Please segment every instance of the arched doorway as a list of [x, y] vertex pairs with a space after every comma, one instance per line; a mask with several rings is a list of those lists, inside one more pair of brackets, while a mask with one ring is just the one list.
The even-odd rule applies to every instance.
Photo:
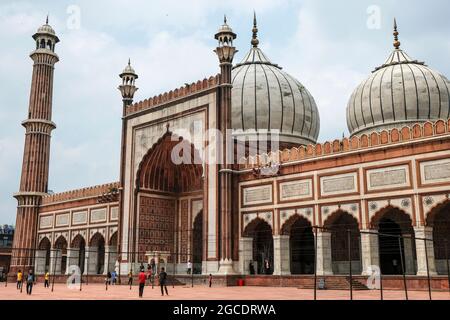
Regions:
[[55, 243], [55, 247], [56, 253], [54, 258], [58, 260], [55, 263], [55, 273], [60, 274], [65, 274], [67, 265], [67, 245], [68, 247], [67, 240], [62, 236], [60, 236]]
[[[138, 190], [135, 194], [137, 228], [133, 231], [135, 235], [134, 241], [138, 252], [137, 259], [140, 263], [147, 260], [145, 253], [163, 252], [168, 254], [167, 265], [171, 272], [186, 274], [188, 261], [194, 257], [190, 247], [193, 241], [191, 220], [191, 199], [206, 199], [205, 194], [202, 159], [199, 152], [194, 145], [172, 133], [168, 130], [152, 147], [143, 158], [138, 168], [136, 184]], [[203, 237], [195, 241], [206, 241]], [[197, 249], [202, 250], [203, 243]]]
[[[273, 274], [274, 256], [273, 233], [272, 228], [267, 222], [263, 220], [258, 218], [248, 225], [245, 232], [245, 236], [253, 239], [253, 250], [252, 254], [254, 263], [254, 266], [256, 274], [264, 274], [269, 275]], [[265, 264], [268, 260], [270, 268], [266, 271]]]
[[445, 275], [448, 273], [447, 266], [447, 262], [450, 258], [450, 201], [446, 201], [445, 203], [437, 207], [428, 215], [427, 220], [427, 226], [432, 227], [433, 229], [433, 237], [434, 253], [436, 265], [436, 269], [437, 273], [441, 275]]
[[118, 237], [118, 233], [116, 230], [110, 238], [109, 242], [108, 259], [108, 264], [106, 272], [107, 271], [114, 271], [118, 272], [118, 270], [116, 270], [117, 255]]
[[48, 271], [50, 271], [50, 260], [51, 244], [50, 240], [46, 237], [41, 240], [39, 244], [38, 249], [39, 250], [36, 255], [36, 273], [38, 273], [42, 274]]
[[400, 275], [404, 272], [407, 274], [415, 274], [416, 270], [415, 261], [415, 241], [413, 225], [410, 216], [400, 209], [392, 207], [388, 207], [375, 215], [372, 224], [374, 228], [378, 230], [379, 236], [379, 255], [381, 272], [385, 275]]
[[301, 275], [314, 274], [315, 266], [315, 243], [313, 230], [310, 221], [301, 216], [295, 215], [283, 227], [282, 233], [290, 236], [289, 240], [290, 254], [290, 270], [292, 275]]
[[[352, 274], [361, 273], [362, 271], [360, 248], [359, 224], [356, 218], [347, 212], [339, 210], [331, 215], [325, 222], [324, 226], [331, 235], [331, 249], [333, 274], [339, 275], [340, 274], [350, 274], [349, 251], [350, 248], [350, 258], [352, 265]], [[350, 232], [350, 243], [349, 240], [349, 230]]]
[[89, 250], [88, 254], [89, 258], [89, 273], [93, 272], [95, 274], [103, 274], [104, 270], [105, 256], [105, 241], [104, 237], [100, 233], [96, 233], [92, 238], [89, 245]]
[[71, 263], [69, 264], [76, 264], [80, 269], [81, 274], [83, 274], [85, 270], [85, 259], [86, 253], [85, 249], [86, 245], [86, 242], [82, 235], [78, 234], [74, 239], [72, 242], [71, 247], [71, 251], [73, 251], [73, 260], [69, 262]]
[[200, 211], [197, 215], [194, 221], [193, 229], [192, 246], [192, 252], [193, 274], [202, 274], [203, 239], [203, 211]]

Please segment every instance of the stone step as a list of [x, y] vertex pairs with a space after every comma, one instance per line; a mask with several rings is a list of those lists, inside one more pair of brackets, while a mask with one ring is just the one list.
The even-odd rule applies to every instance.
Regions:
[[[318, 290], [321, 279], [325, 279], [325, 290], [350, 290], [350, 277], [329, 277], [327, 278], [317, 278], [317, 286]], [[352, 279], [352, 288], [357, 291], [370, 290], [365, 285], [357, 280]], [[314, 284], [312, 281], [311, 283], [305, 284], [300, 286], [299, 289], [314, 289]]]

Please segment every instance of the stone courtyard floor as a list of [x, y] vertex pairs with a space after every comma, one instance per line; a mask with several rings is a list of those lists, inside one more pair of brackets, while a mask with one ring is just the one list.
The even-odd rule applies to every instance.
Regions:
[[[302, 290], [294, 288], [266, 287], [223, 287], [209, 288], [204, 286], [186, 287], [168, 287], [170, 296], [161, 297], [159, 288], [152, 289], [151, 287], [146, 286], [143, 299], [152, 300], [313, 300], [313, 290]], [[0, 283], [0, 300], [138, 300], [138, 289], [135, 285], [131, 290], [128, 286], [110, 286], [106, 292], [105, 286], [97, 284], [83, 285], [82, 290], [76, 289], [69, 289], [66, 285], [60, 284], [55, 284], [53, 293], [50, 289], [45, 288], [41, 283], [34, 286], [32, 296], [27, 296], [24, 286], [22, 294], [16, 287], [14, 283], [9, 284], [5, 288], [4, 283]], [[317, 291], [318, 296], [318, 300], [349, 300], [349, 291]], [[354, 300], [380, 300], [380, 291], [354, 291]], [[405, 300], [405, 295], [403, 291], [384, 291], [384, 300]], [[410, 291], [409, 296], [410, 300], [428, 300], [429, 296], [427, 291]], [[433, 292], [432, 295], [433, 300], [450, 300], [450, 292]]]

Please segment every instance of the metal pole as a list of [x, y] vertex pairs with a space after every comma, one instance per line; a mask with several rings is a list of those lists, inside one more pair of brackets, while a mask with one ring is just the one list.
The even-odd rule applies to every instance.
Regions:
[[317, 260], [318, 238], [318, 229], [319, 228], [315, 227], [315, 259], [314, 278], [314, 301], [318, 300], [317, 299], [317, 266], [318, 258]]
[[[53, 260], [54, 260], [53, 267], [52, 285], [51, 293], [52, 292], [54, 291], [54, 284], [56, 272], [56, 258], [54, 255]], [[54, 252], [57, 256], [57, 251], [55, 251]]]
[[406, 300], [409, 300], [408, 295], [407, 284], [405, 272], [403, 254], [401, 240], [401, 236], [399, 236], [398, 239], [399, 245], [399, 249], [401, 265], [403, 278], [405, 294]]
[[[82, 273], [81, 269], [81, 265], [79, 266], [80, 274], [80, 292], [82, 291], [82, 287], [83, 277], [84, 269]], [[81, 248], [78, 248], [78, 263], [81, 264], [80, 261]], [[86, 257], [83, 257], [83, 261], [85, 258]], [[85, 256], [85, 253], [84, 254]]]
[[[380, 275], [379, 273], [380, 279], [380, 296], [382, 302], [384, 300], [383, 289], [383, 280], [381, 266], [381, 262], [379, 266], [380, 271]], [[378, 249], [379, 263], [380, 261], [380, 235], [378, 231]]]
[[445, 239], [444, 245], [445, 243], [446, 260], [447, 269], [448, 283], [448, 288], [450, 294], [450, 268], [449, 264], [448, 249], [448, 239]]
[[427, 241], [426, 236], [424, 240], [425, 248], [426, 261], [427, 271], [427, 279], [428, 283], [429, 299], [432, 300], [431, 284], [429, 268], [428, 256], [427, 245]]
[[350, 285], [350, 300], [353, 300], [353, 285], [352, 280], [353, 282], [352, 271], [352, 266], [351, 247], [351, 230], [349, 229], [347, 230], [348, 236], [348, 251], [349, 267]]

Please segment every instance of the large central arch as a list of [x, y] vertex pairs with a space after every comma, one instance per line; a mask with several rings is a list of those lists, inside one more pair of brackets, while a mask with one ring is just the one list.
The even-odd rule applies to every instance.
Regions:
[[[200, 154], [193, 144], [167, 131], [153, 146], [144, 157], [138, 168], [136, 183], [135, 202], [135, 216], [137, 228], [134, 236], [135, 252], [134, 256], [138, 263], [147, 263], [146, 252], [167, 252], [171, 254], [168, 260], [170, 272], [175, 264], [175, 272], [185, 273], [188, 261], [196, 260], [196, 269], [201, 269], [198, 264], [198, 252], [203, 252], [204, 243], [200, 240], [200, 248], [193, 249], [194, 241], [189, 241], [192, 237], [194, 226], [199, 227], [199, 221], [195, 226], [192, 220], [193, 216], [191, 202], [195, 199], [205, 199], [205, 194], [203, 171]], [[200, 262], [206, 260], [201, 256]], [[205, 219], [202, 213], [201, 220]]]

